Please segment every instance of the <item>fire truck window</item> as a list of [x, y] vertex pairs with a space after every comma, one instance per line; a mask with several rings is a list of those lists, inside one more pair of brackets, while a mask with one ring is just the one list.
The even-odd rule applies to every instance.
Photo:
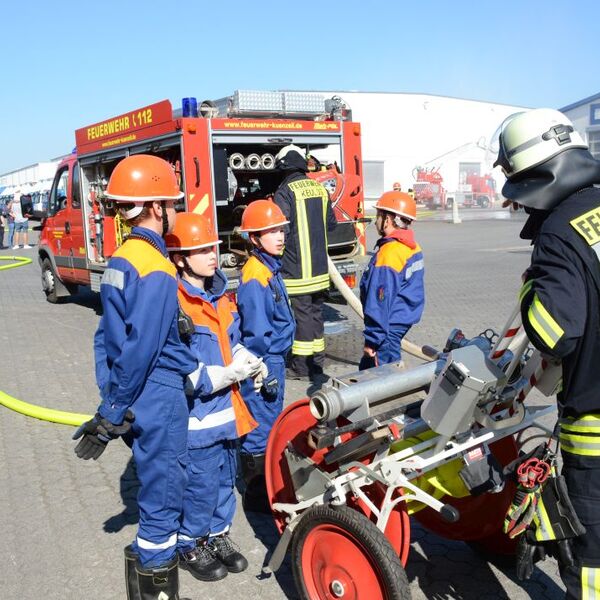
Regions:
[[68, 174], [68, 167], [66, 167], [56, 175], [49, 199], [48, 210], [48, 215], [52, 216], [62, 209], [66, 208], [67, 198]]
[[78, 164], [75, 164], [73, 171], [72, 184], [72, 208], [80, 208], [81, 206], [80, 176]]

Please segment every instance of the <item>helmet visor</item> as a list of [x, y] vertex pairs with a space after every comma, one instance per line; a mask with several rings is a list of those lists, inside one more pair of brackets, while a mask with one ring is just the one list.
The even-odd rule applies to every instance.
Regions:
[[512, 122], [517, 116], [524, 114], [524, 111], [519, 111], [506, 117], [494, 134], [490, 143], [490, 151], [497, 155], [497, 157], [493, 164], [493, 168], [499, 166], [507, 178], [510, 174], [512, 169], [509, 157], [506, 151], [504, 141], [504, 133], [508, 124]]

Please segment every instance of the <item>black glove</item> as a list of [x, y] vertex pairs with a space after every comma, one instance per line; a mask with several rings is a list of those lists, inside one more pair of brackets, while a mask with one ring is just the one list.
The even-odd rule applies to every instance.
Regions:
[[109, 441], [128, 433], [135, 418], [134, 414], [128, 409], [122, 425], [116, 425], [104, 418], [98, 413], [91, 420], [84, 423], [80, 426], [72, 437], [73, 441], [83, 437], [74, 450], [77, 457], [87, 460], [91, 458], [96, 460], [100, 457]]
[[527, 530], [525, 534], [520, 536], [517, 547], [516, 558], [516, 569], [518, 579], [522, 581], [530, 579], [533, 572], [533, 568], [535, 563], [546, 558], [545, 544], [537, 543], [531, 530]]
[[279, 383], [277, 378], [273, 377], [274, 378], [269, 378], [263, 382], [263, 390], [265, 395], [269, 397], [269, 399], [275, 400], [278, 394], [279, 388]]

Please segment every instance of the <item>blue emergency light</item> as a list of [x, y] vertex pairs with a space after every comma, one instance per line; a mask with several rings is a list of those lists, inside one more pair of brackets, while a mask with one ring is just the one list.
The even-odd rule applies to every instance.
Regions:
[[197, 100], [195, 97], [182, 98], [182, 117], [198, 117], [198, 113]]

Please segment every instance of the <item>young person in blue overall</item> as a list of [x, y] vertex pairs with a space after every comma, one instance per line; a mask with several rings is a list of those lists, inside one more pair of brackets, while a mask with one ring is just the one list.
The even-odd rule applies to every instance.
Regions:
[[375, 252], [360, 282], [360, 294], [364, 315], [364, 348], [359, 370], [401, 361], [401, 341], [411, 326], [420, 320], [424, 307], [424, 268], [422, 250], [415, 240], [411, 226], [416, 217], [416, 205], [412, 196], [399, 191], [385, 192], [376, 203], [377, 216], [375, 224], [381, 237], [377, 243]]
[[250, 352], [263, 359], [267, 371], [259, 390], [248, 381], [242, 384], [242, 394], [258, 425], [243, 441], [240, 456], [243, 478], [246, 484], [243, 503], [246, 510], [270, 513], [264, 477], [265, 451], [269, 434], [276, 419], [283, 409], [285, 386], [285, 358], [294, 341], [295, 323], [288, 295], [280, 273], [280, 257], [284, 247], [285, 226], [289, 223], [280, 208], [273, 202], [266, 200], [255, 200], [244, 210], [240, 231], [248, 236], [253, 246], [250, 257], [243, 267], [240, 285], [236, 296], [241, 322], [241, 341]]
[[258, 377], [265, 369], [261, 360], [247, 351], [239, 342], [239, 320], [235, 305], [226, 294], [227, 278], [217, 267], [217, 246], [220, 242], [211, 222], [203, 216], [191, 213], [179, 213], [173, 231], [166, 239], [168, 249], [179, 274], [178, 297], [181, 310], [191, 321], [189, 332], [191, 348], [199, 362], [198, 369], [189, 376], [186, 388], [191, 409], [188, 432], [188, 483], [184, 496], [182, 521], [178, 537], [179, 564], [199, 580], [212, 581], [223, 579], [229, 572], [237, 573], [247, 569], [248, 562], [231, 541], [229, 534], [236, 508], [234, 488], [237, 470], [237, 440], [257, 427], [240, 394], [238, 383], [249, 378]]
[[74, 449], [77, 456], [86, 460], [99, 458], [110, 440], [125, 435], [131, 446], [140, 485], [138, 495], [139, 523], [136, 541], [125, 549], [127, 598], [174, 600], [178, 598], [178, 561], [176, 545], [186, 480], [188, 406], [184, 391], [185, 377], [197, 368], [198, 362], [179, 334], [176, 269], [168, 259], [163, 237], [173, 226], [175, 219], [174, 202], [182, 197], [175, 174], [169, 163], [155, 156], [136, 155], [123, 159], [113, 171], [106, 192], [108, 198], [115, 202], [121, 215], [133, 228], [127, 239], [110, 260], [101, 280], [102, 317], [94, 340], [96, 377], [101, 399], [96, 415], [76, 432], [74, 439], [82, 438]]

